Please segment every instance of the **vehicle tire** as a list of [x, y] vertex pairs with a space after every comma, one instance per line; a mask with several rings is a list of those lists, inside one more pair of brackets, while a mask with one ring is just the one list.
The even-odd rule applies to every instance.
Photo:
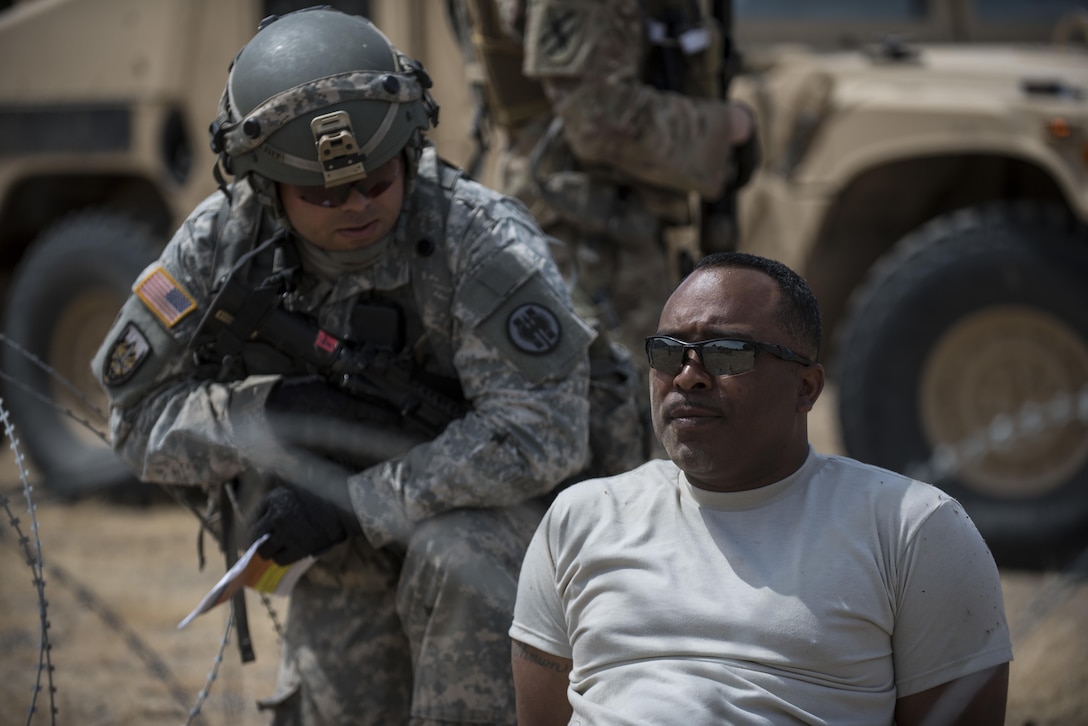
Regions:
[[42, 475], [44, 489], [62, 498], [73, 499], [104, 491], [127, 500], [124, 490], [135, 490], [133, 476], [102, 439], [57, 408], [66, 409], [104, 435], [107, 430], [106, 398], [89, 364], [141, 271], [157, 256], [163, 244], [147, 226], [122, 213], [100, 210], [85, 210], [66, 217], [40, 235], [16, 268], [5, 310], [4, 332], [8, 339], [30, 352], [72, 384], [78, 394], [9, 345], [4, 345], [0, 362], [10, 379], [4, 382], [4, 398], [10, 409], [20, 443]]
[[843, 325], [836, 370], [842, 438], [849, 456], [931, 481], [961, 502], [998, 558], [1040, 561], [1088, 533], [1088, 232], [1060, 208], [1035, 203], [1006, 203], [957, 212], [934, 221], [901, 241], [873, 270], [852, 300]]

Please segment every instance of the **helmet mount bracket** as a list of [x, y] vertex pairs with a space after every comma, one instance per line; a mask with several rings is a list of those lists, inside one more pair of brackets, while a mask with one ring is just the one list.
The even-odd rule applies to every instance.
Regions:
[[315, 117], [310, 124], [324, 180], [326, 186], [338, 185], [367, 177], [367, 171], [364, 165], [349, 114], [342, 110]]

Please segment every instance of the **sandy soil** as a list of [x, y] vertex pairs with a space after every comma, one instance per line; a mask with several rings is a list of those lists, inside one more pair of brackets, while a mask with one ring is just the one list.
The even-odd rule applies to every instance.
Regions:
[[[45, 585], [57, 724], [182, 724], [197, 703], [209, 672], [218, 667], [217, 677], [193, 724], [266, 724], [267, 719], [254, 703], [272, 691], [279, 648], [272, 619], [258, 599], [248, 598], [256, 662], [243, 665], [233, 639], [216, 664], [227, 620], [227, 607], [211, 611], [180, 632], [175, 627], [223, 573], [222, 559], [209, 539], [205, 571], [197, 570], [195, 518], [178, 506], [167, 504], [138, 508], [93, 501], [63, 505], [36, 491], [36, 535], [22, 491], [14, 488], [15, 468], [7, 451], [0, 460], [0, 476], [11, 513], [19, 519], [19, 532], [40, 540], [46, 568]], [[1007, 725], [1066, 726], [1088, 722], [1088, 584], [1057, 572], [1003, 571], [1002, 581], [1015, 647]], [[39, 669], [41, 612], [31, 574], [6, 513], [0, 516], [0, 631], [0, 724], [50, 724], [49, 693], [38, 693], [35, 713], [27, 718]], [[817, 420], [812, 439], [819, 450], [837, 451], [834, 429]], [[282, 617], [284, 601], [273, 599]]]

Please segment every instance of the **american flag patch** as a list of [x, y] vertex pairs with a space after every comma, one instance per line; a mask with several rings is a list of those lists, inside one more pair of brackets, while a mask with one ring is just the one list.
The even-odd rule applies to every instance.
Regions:
[[153, 313], [168, 327], [172, 327], [189, 313], [196, 309], [196, 302], [161, 265], [157, 265], [135, 285], [134, 291]]

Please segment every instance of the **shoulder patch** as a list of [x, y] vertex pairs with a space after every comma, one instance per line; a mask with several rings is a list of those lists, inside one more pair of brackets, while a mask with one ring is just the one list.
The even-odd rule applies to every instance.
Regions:
[[156, 265], [135, 285], [134, 292], [167, 328], [171, 328], [197, 307], [194, 299], [166, 270], [162, 265]]
[[581, 43], [582, 28], [586, 25], [579, 8], [549, 5], [544, 8], [540, 33], [540, 48], [544, 55], [554, 64], [562, 64], [568, 62]]
[[514, 347], [523, 352], [532, 355], [543, 355], [555, 350], [560, 341], [561, 327], [556, 314], [542, 304], [530, 302], [521, 305], [511, 312], [506, 321], [507, 335]]
[[598, 40], [603, 31], [600, 24], [609, 22], [608, 7], [612, 3], [588, 3], [584, 0], [536, 0], [528, 5], [524, 43], [525, 52], [524, 67], [526, 75], [532, 78], [540, 76], [578, 76], [587, 70], [598, 45]]
[[103, 364], [102, 379], [106, 385], [114, 386], [127, 381], [147, 358], [151, 350], [151, 346], [142, 332], [135, 324], [130, 322], [123, 329], [112, 344]]

